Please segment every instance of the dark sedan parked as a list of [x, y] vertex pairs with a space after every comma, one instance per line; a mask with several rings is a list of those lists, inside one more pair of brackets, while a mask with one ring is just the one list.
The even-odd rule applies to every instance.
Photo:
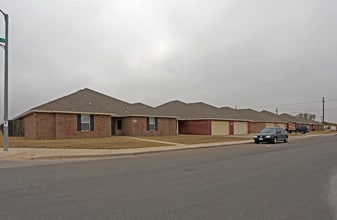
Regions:
[[259, 134], [254, 135], [254, 142], [257, 144], [261, 142], [267, 142], [276, 144], [277, 142], [282, 141], [286, 143], [287, 141], [288, 143], [288, 133], [282, 128], [276, 127], [272, 127], [274, 128], [265, 128], [261, 130]]

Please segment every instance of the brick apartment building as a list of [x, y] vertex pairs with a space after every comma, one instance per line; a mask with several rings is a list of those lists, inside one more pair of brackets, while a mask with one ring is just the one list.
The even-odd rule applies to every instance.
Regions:
[[179, 101], [171, 101], [156, 107], [153, 107], [140, 103], [131, 104], [86, 88], [76, 92], [31, 109], [15, 118], [12, 122], [21, 122], [12, 124], [21, 126], [9, 130], [17, 130], [20, 135], [34, 139], [57, 139], [91, 137], [108, 137], [116, 135], [138, 136], [149, 135], [175, 135], [179, 134], [200, 135], [245, 135], [259, 132], [262, 128], [271, 127], [281, 127], [286, 128], [289, 122], [308, 126], [309, 130], [322, 130], [323, 126], [321, 123], [285, 114], [279, 115], [266, 111], [259, 112], [254, 110], [248, 109], [237, 110], [227, 107], [220, 108], [200, 102], [196, 103], [186, 103]]
[[57, 139], [70, 138], [93, 137], [108, 137], [114, 135], [128, 135], [132, 136], [139, 135], [177, 135], [177, 123], [175, 117], [162, 115], [158, 114], [154, 108], [140, 103], [132, 104], [116, 99], [89, 89], [83, 89], [71, 94], [31, 109], [16, 118], [22, 121], [24, 132], [24, 136], [34, 139]]

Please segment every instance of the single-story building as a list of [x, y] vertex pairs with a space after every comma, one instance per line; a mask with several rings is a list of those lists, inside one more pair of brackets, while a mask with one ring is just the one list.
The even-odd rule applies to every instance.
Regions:
[[281, 127], [285, 129], [286, 129], [287, 123], [287, 122], [282, 120], [272, 113], [265, 111], [260, 112], [250, 109], [239, 109], [241, 110], [237, 110], [241, 115], [244, 118], [251, 120], [250, 125], [250, 133], [257, 133], [263, 129], [263, 128], [274, 127]]
[[218, 108], [201, 102], [195, 103], [186, 103], [179, 101], [172, 101], [157, 107], [158, 111], [165, 115], [169, 115], [176, 116], [178, 121], [178, 134], [199, 135], [244, 135], [249, 134], [250, 130], [249, 126], [250, 121], [246, 119], [242, 119], [238, 114], [235, 114], [235, 110], [227, 107], [223, 108]]
[[309, 131], [319, 131], [324, 130], [324, 126], [323, 123], [321, 123], [308, 119], [298, 117], [294, 116], [284, 113], [279, 116], [282, 118], [288, 121], [288, 123], [294, 123], [297, 125], [303, 125], [307, 126]]
[[310, 130], [319, 130], [323, 129], [323, 125], [317, 122], [285, 114], [279, 115], [266, 111], [257, 112], [251, 109], [246, 109], [238, 110], [227, 107], [219, 108], [202, 102], [194, 103], [186, 103], [179, 101], [171, 101], [156, 107], [153, 107], [140, 103], [131, 104], [103, 94], [86, 88], [36, 107], [14, 118], [15, 129], [11, 129], [16, 133], [32, 139], [56, 139], [90, 137], [107, 137], [117, 135], [137, 136], [150, 135], [175, 135], [179, 134], [200, 135], [245, 135], [259, 132], [261, 129], [269, 127], [278, 127], [287, 128], [288, 123], [306, 124]]
[[177, 135], [177, 123], [175, 117], [157, 114], [155, 109], [140, 103], [134, 104], [130, 104], [89, 89], [83, 89], [71, 94], [31, 109], [16, 118], [17, 120], [21, 120], [23, 125], [24, 136], [34, 139], [57, 139], [70, 138], [93, 137], [108, 137], [114, 135], [127, 135], [131, 136], [144, 135]]

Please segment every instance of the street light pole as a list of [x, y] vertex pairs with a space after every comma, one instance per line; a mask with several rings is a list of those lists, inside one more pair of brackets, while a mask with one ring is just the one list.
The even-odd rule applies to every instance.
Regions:
[[8, 33], [8, 14], [4, 13], [0, 8], [0, 12], [3, 14], [5, 21], [5, 31], [4, 48], [5, 52], [4, 75], [4, 127], [3, 125], [4, 136], [3, 145], [4, 151], [8, 151], [8, 40], [9, 42]]

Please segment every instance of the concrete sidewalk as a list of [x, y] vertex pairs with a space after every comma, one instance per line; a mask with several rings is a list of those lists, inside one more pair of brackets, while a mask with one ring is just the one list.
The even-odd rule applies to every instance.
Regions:
[[[84, 158], [100, 158], [118, 156], [135, 155], [140, 154], [161, 152], [182, 150], [191, 149], [206, 148], [220, 146], [236, 145], [240, 144], [253, 143], [253, 140], [246, 140], [242, 141], [220, 142], [215, 143], [199, 144], [195, 144], [187, 145], [177, 144], [174, 146], [167, 146], [155, 147], [141, 148], [119, 149], [67, 149], [25, 148], [10, 148], [7, 152], [0, 149], [0, 160], [38, 160], [36, 159], [45, 160], [52, 160]], [[312, 137], [317, 136], [324, 136], [322, 135], [307, 135], [303, 136], [291, 136], [290, 139], [296, 139]], [[328, 134], [331, 135], [336, 135], [334, 134]]]

